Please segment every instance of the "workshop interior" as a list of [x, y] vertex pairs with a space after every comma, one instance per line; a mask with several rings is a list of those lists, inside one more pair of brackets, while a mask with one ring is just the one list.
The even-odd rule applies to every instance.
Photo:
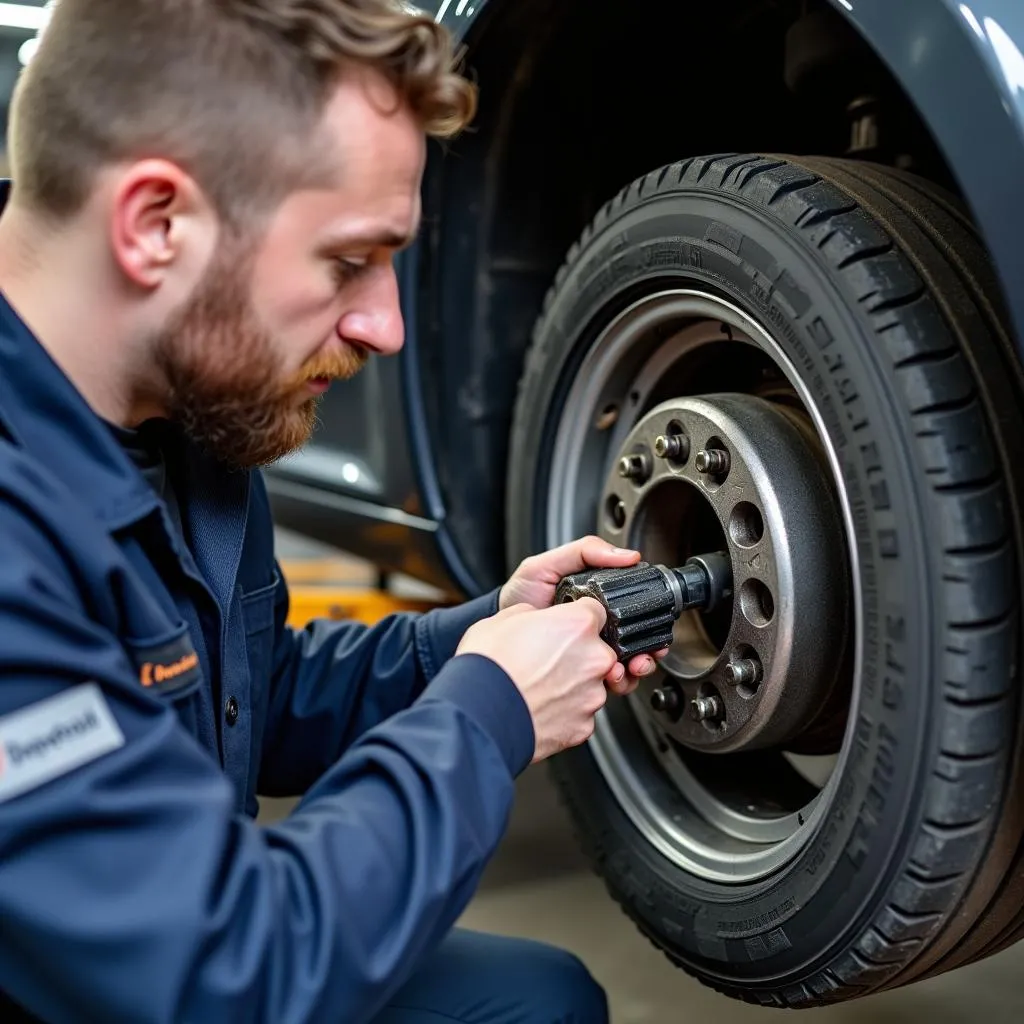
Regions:
[[[448, 608], [498, 587], [525, 558], [589, 534], [642, 553], [639, 566], [578, 572], [561, 580], [555, 601], [596, 600], [608, 614], [603, 636], [620, 660], [668, 648], [655, 673], [600, 711], [590, 740], [524, 772], [506, 836], [460, 921], [468, 927], [551, 942], [576, 954], [607, 990], [613, 1020], [622, 1024], [766, 1024], [801, 1011], [820, 1024], [1018, 1022], [1024, 1013], [1024, 712], [1020, 689], [1024, 541], [1024, 4], [1016, 0], [658, 0], [423, 0], [415, 5], [453, 32], [480, 92], [473, 129], [428, 149], [421, 235], [396, 261], [406, 336], [401, 354], [377, 359], [323, 396], [312, 440], [264, 470], [292, 627], [321, 618], [377, 624], [393, 613]], [[46, 22], [43, 2], [0, 3], [0, 100], [4, 108]], [[264, 798], [259, 820], [282, 820], [296, 802]]]

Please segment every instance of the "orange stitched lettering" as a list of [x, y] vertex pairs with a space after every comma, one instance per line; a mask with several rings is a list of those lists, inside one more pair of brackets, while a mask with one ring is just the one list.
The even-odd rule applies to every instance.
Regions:
[[194, 652], [183, 657], [170, 665], [165, 666], [146, 663], [142, 666], [140, 677], [141, 682], [144, 687], [149, 687], [156, 683], [172, 680], [196, 667], [198, 663], [198, 655]]

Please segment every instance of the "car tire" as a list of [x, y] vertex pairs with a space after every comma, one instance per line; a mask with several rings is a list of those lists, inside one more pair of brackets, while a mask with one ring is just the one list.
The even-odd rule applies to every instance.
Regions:
[[[993, 272], [969, 220], [955, 199], [910, 174], [844, 160], [736, 154], [691, 159], [655, 170], [625, 189], [599, 212], [559, 271], [535, 330], [516, 405], [507, 482], [507, 539], [509, 563], [588, 531], [616, 539], [597, 502], [619, 451], [612, 442], [666, 400], [708, 384], [741, 393], [758, 374], [742, 370], [750, 346], [730, 350], [731, 327], [680, 375], [642, 395], [630, 391], [641, 357], [595, 355], [627, 312], [657, 296], [699, 294], [704, 308], [734, 310], [770, 338], [778, 365], [816, 427], [841, 523], [828, 541], [845, 552], [848, 624], [830, 645], [846, 685], [820, 691], [839, 725], [831, 747], [819, 720], [816, 744], [834, 766], [815, 797], [815, 819], [800, 813], [778, 856], [765, 854], [757, 871], [729, 873], [748, 853], [729, 832], [709, 831], [697, 796], [723, 787], [766, 786], [797, 763], [783, 743], [725, 753], [689, 749], [650, 726], [647, 682], [631, 699], [610, 699], [591, 742], [556, 757], [550, 767], [583, 845], [615, 901], [672, 961], [723, 993], [767, 1006], [800, 1007], [846, 1000], [942, 972], [1001, 949], [1021, 935], [1024, 861], [1018, 677], [1024, 444], [1021, 373]], [[813, 550], [791, 551], [796, 574], [822, 571]], [[678, 324], [656, 323], [645, 353], [670, 343]], [[699, 776], [702, 789], [682, 789], [673, 780]], [[668, 778], [666, 756], [685, 773]], [[566, 453], [590, 459], [584, 473]], [[712, 849], [705, 864], [693, 850]]]

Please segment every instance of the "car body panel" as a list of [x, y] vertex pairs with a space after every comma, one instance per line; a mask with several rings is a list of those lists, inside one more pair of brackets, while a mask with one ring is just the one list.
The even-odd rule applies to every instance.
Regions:
[[[958, 180], [994, 258], [1015, 321], [1019, 350], [1024, 359], [1024, 245], [1024, 205], [1018, 200], [1024, 177], [1024, 4], [1019, 0], [870, 0], [829, 0], [833, 7], [847, 17], [894, 74], [926, 122]], [[449, 29], [455, 38], [463, 40], [486, 8], [516, 0], [432, 0], [417, 5]]]
[[1016, 329], [1018, 351], [1024, 359], [1024, 207], [1020, 200], [1024, 171], [1024, 5], [1018, 0], [972, 0], [971, 4], [943, 0], [831, 0], [838, 9], [843, 10], [898, 79], [932, 133], [959, 184], [993, 258]]
[[[448, 524], [428, 427], [417, 327], [422, 305], [419, 263], [426, 245], [405, 251], [397, 262], [407, 334], [404, 351], [396, 358], [380, 360], [357, 379], [333, 388], [325, 401], [322, 427], [305, 451], [266, 472], [275, 514], [281, 523], [355, 552], [388, 570], [407, 572], [457, 595], [475, 595], [483, 588], [466, 566]], [[853, 24], [895, 76], [926, 123], [963, 193], [993, 257], [1016, 330], [1016, 344], [1024, 362], [1024, 209], [1019, 197], [1024, 173], [1024, 5], [1018, 0], [829, 0]], [[475, 29], [484, 14], [517, 0], [425, 0], [415, 6], [436, 18], [471, 49]]]

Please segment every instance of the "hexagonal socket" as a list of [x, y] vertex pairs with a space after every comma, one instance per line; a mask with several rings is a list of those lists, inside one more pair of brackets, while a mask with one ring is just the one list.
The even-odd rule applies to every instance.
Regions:
[[729, 663], [725, 668], [724, 672], [726, 680], [729, 684], [734, 686], [743, 685], [749, 687], [755, 687], [761, 678], [762, 670], [760, 663], [754, 659], [746, 658]]
[[697, 721], [718, 720], [722, 715], [722, 706], [720, 700], [714, 696], [698, 697], [691, 701], [691, 716]]
[[644, 481], [649, 477], [651, 470], [649, 457], [641, 453], [635, 453], [621, 457], [618, 463], [618, 473], [620, 477], [639, 483]]
[[658, 436], [655, 441], [654, 446], [655, 453], [659, 458], [670, 459], [677, 461], [685, 461], [688, 457], [690, 449], [689, 439], [683, 434], [673, 433]]
[[728, 472], [730, 464], [729, 452], [719, 449], [700, 450], [695, 457], [694, 465], [699, 473], [714, 475], [721, 475]]

